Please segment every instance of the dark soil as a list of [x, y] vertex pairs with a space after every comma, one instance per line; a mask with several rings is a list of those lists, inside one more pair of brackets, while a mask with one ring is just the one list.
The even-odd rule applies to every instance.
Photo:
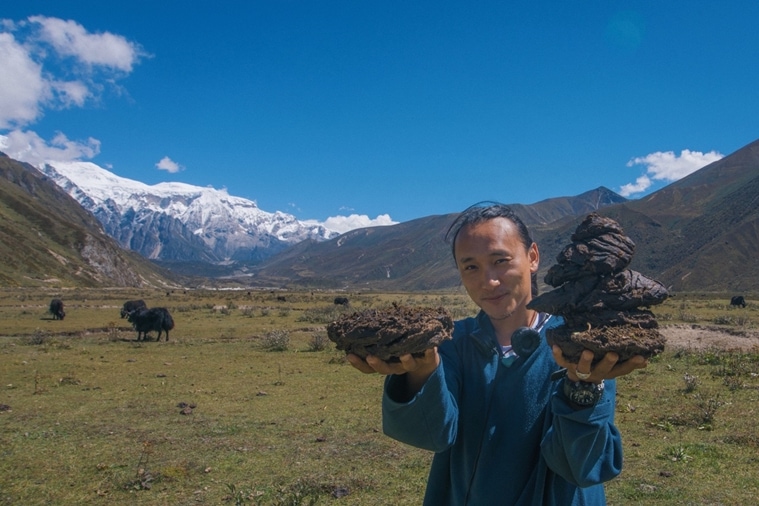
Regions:
[[426, 350], [439, 344], [443, 341], [452, 337], [453, 321], [449, 313], [443, 308], [410, 307], [395, 304], [390, 308], [381, 310], [371, 309], [344, 316], [328, 325], [327, 330], [329, 339], [336, 343], [338, 349], [365, 358], [369, 355], [374, 355], [385, 361], [394, 362], [399, 361], [398, 357], [405, 354], [421, 354]]

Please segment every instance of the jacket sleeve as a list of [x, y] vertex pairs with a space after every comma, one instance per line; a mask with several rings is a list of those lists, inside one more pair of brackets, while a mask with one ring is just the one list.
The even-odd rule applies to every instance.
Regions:
[[591, 408], [576, 410], [569, 405], [562, 391], [561, 382], [557, 382], [557, 386], [551, 398], [551, 408], [547, 413], [549, 426], [541, 443], [541, 452], [549, 468], [571, 483], [581, 487], [586, 487], [605, 482], [617, 476], [622, 471], [623, 453], [620, 433], [614, 424], [616, 381], [607, 379], [604, 393], [598, 404]]
[[450, 362], [441, 359], [440, 365], [425, 383], [420, 391], [408, 402], [402, 402], [403, 397], [402, 390], [405, 386], [405, 377], [392, 375], [386, 378], [382, 404], [383, 420], [383, 430], [386, 435], [409, 445], [435, 452], [446, 451], [455, 441], [458, 428], [458, 404], [454, 394], [456, 387], [450, 388], [456, 381]]

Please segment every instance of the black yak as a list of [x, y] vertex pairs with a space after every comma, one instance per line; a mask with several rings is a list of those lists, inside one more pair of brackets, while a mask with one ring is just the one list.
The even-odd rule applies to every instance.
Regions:
[[158, 331], [157, 341], [160, 341], [161, 335], [165, 330], [167, 342], [169, 339], [169, 331], [174, 328], [174, 322], [168, 310], [164, 308], [159, 307], [147, 309], [146, 308], [134, 310], [128, 314], [127, 319], [138, 333], [137, 340], [147, 339], [147, 334], [152, 331]]
[[63, 302], [59, 299], [52, 299], [49, 308], [49, 312], [52, 313], [54, 321], [56, 319], [64, 320], [65, 315]]
[[337, 305], [342, 305], [346, 306], [349, 305], [349, 299], [346, 297], [336, 297], [334, 300], [334, 304]]
[[744, 308], [746, 307], [746, 304], [744, 296], [734, 296], [731, 298], [730, 305], [733, 306], [740, 306]]
[[120, 312], [121, 318], [125, 318], [128, 314], [135, 310], [140, 309], [147, 308], [146, 303], [141, 299], [139, 300], [133, 300], [125, 302]]

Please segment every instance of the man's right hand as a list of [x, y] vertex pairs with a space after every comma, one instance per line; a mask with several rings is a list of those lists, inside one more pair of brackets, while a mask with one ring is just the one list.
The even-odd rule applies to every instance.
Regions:
[[405, 375], [407, 386], [407, 394], [412, 395], [419, 391], [425, 382], [440, 364], [440, 358], [436, 346], [425, 351], [423, 356], [419, 357], [409, 354], [399, 356], [400, 362], [387, 362], [369, 354], [365, 360], [354, 354], [347, 355], [347, 359], [355, 368], [364, 373], [377, 373], [385, 375]]
[[424, 355], [420, 357], [415, 356], [411, 354], [406, 354], [399, 357], [400, 362], [388, 362], [372, 355], [367, 356], [365, 360], [354, 354], [348, 354], [347, 359], [355, 368], [364, 373], [377, 373], [385, 375], [413, 373], [428, 376], [435, 370], [439, 363], [439, 357], [436, 346], [425, 351]]

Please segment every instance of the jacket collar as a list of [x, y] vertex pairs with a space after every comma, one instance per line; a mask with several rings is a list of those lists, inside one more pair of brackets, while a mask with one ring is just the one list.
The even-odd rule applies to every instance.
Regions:
[[482, 352], [487, 355], [500, 355], [500, 347], [497, 341], [494, 328], [488, 316], [480, 309], [474, 320], [474, 325], [469, 334]]

